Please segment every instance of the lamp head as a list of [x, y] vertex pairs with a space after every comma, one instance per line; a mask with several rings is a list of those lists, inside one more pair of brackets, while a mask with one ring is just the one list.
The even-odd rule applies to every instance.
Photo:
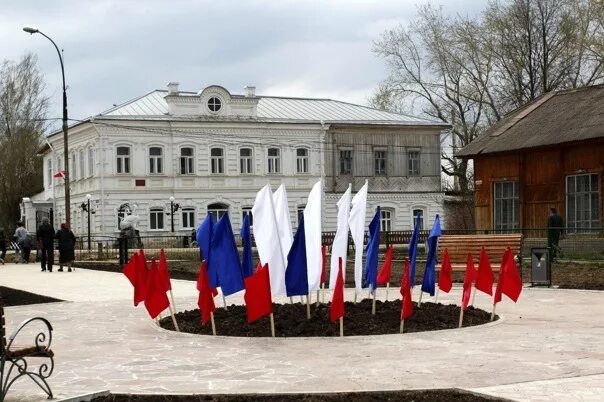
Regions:
[[91, 199], [91, 194], [86, 194], [86, 199], [89, 200]]
[[25, 26], [27, 27], [23, 27], [23, 31], [24, 31], [31, 34], [37, 33], [40, 31], [36, 28], [30, 27]]
[[170, 202], [174, 202], [175, 199], [172, 195], [169, 199]]

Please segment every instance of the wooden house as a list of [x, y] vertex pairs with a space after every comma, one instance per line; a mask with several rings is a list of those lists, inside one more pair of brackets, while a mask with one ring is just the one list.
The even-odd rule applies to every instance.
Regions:
[[604, 84], [582, 88], [548, 93], [516, 110], [494, 125], [483, 135], [458, 152], [456, 156], [473, 160], [475, 193], [475, 216], [477, 229], [489, 229], [499, 231], [517, 231], [521, 229], [530, 237], [532, 229], [545, 228], [550, 207], [555, 208], [563, 218], [568, 232], [589, 232], [603, 227], [604, 145]]

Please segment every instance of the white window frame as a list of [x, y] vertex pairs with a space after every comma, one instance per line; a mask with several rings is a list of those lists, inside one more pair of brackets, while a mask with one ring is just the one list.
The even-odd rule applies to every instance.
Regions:
[[[211, 174], [219, 175], [225, 173], [225, 148], [221, 147], [212, 147], [210, 150], [210, 166]], [[214, 150], [220, 150], [221, 155], [212, 155]]]
[[[195, 151], [194, 147], [190, 146], [184, 146], [180, 148], [179, 165], [179, 175], [194, 175], [195, 173], [194, 160], [195, 162]], [[190, 150], [192, 155], [183, 155], [183, 150]]]
[[[253, 174], [254, 169], [254, 156], [253, 149], [249, 147], [243, 147], [239, 149], [239, 170], [240, 174]], [[241, 155], [245, 151], [249, 151], [249, 155]]]
[[[164, 147], [156, 145], [148, 146], [148, 173], [151, 175], [164, 175]], [[159, 155], [152, 155], [152, 150], [159, 150]]]
[[85, 159], [86, 157], [84, 149], [80, 149], [78, 152], [79, 166], [78, 165], [79, 179], [83, 179], [88, 176], [86, 176], [86, 172]]
[[[267, 149], [267, 174], [281, 174], [281, 149], [276, 147], [271, 147]], [[276, 155], [270, 155], [272, 151], [276, 151]]]
[[228, 205], [223, 203], [217, 202], [218, 203], [213, 203], [208, 205], [207, 209], [207, 213], [212, 215], [214, 216], [214, 220], [216, 221], [221, 218], [224, 214], [229, 212], [229, 207]]
[[76, 181], [78, 178], [77, 159], [77, 152], [75, 151], [71, 153], [71, 159], [70, 170], [68, 173], [70, 176], [70, 180]]
[[253, 220], [252, 207], [243, 207], [241, 208], [242, 214], [242, 219], [241, 223], [243, 224], [243, 218], [246, 216], [244, 215], [249, 215], [250, 219], [250, 226], [253, 226]]
[[[165, 218], [165, 212], [163, 208], [159, 207], [152, 207], [149, 211], [149, 231], [161, 231], [166, 230], [165, 223], [166, 225]], [[154, 225], [153, 216], [155, 216], [155, 228]], [[161, 223], [161, 227], [159, 227], [159, 223]]]
[[421, 150], [417, 149], [410, 149], [407, 154], [407, 176], [421, 176]]
[[[598, 173], [580, 173], [582, 174], [568, 175], [565, 178], [565, 185], [566, 195], [565, 199], [566, 205], [566, 226], [571, 233], [579, 233], [583, 231], [590, 232], [586, 229], [597, 228], [601, 226], [600, 206], [600, 177]], [[577, 192], [577, 180], [586, 178], [587, 182], [587, 187]], [[582, 211], [577, 205], [583, 204]], [[595, 217], [594, 212], [597, 214]]]
[[87, 151], [88, 167], [87, 176], [89, 177], [93, 177], [95, 173], [95, 151], [93, 147], [88, 147]]
[[[308, 148], [302, 147], [298, 147], [300, 148], [296, 148], [296, 174], [308, 174], [309, 170], [310, 152]], [[300, 150], [304, 152], [304, 155], [299, 155]]]
[[[116, 159], [115, 157], [116, 165], [116, 174], [121, 175], [128, 175], [132, 174], [132, 147], [129, 145], [124, 145], [123, 144], [115, 146], [115, 151]], [[118, 155], [120, 148], [127, 149], [129, 153], [126, 155]]]
[[194, 229], [195, 227], [195, 208], [193, 207], [185, 207], [181, 209], [182, 229]]
[[380, 230], [383, 231], [392, 231], [392, 224], [394, 220], [394, 210], [391, 208], [381, 208], [380, 213]]
[[425, 223], [426, 211], [424, 208], [420, 207], [413, 207], [411, 212], [412, 218], [412, 228], [414, 229], [416, 224], [417, 216], [418, 214], [415, 212], [421, 212], [421, 216], [420, 225], [419, 231], [424, 230], [425, 226]]

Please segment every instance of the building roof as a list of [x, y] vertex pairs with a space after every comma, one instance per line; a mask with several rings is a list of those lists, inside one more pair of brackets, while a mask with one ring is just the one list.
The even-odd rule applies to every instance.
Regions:
[[[448, 124], [402, 114], [388, 112], [368, 107], [330, 99], [298, 98], [287, 97], [257, 96], [258, 102], [256, 120], [271, 122], [300, 122], [317, 123], [321, 121], [325, 123], [378, 124], [437, 126], [448, 128]], [[114, 107], [100, 114], [94, 118], [133, 118], [158, 119], [175, 118], [168, 115], [168, 105], [164, 98], [167, 94], [167, 90], [155, 90], [144, 95]], [[179, 96], [196, 96], [196, 93], [188, 92], [179, 92]], [[199, 119], [200, 117], [189, 116], [185, 119]], [[234, 94], [233, 98], [242, 97]]]
[[491, 127], [481, 136], [456, 153], [457, 157], [470, 158], [479, 155], [504, 152], [600, 138], [604, 138], [604, 85], [597, 85], [575, 89], [548, 93], [512, 112]]

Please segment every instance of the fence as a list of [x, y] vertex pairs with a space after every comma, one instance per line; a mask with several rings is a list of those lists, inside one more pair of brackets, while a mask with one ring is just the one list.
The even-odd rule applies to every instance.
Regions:
[[[593, 228], [583, 229], [579, 232], [575, 231], [563, 230], [558, 245], [560, 258], [571, 260], [604, 260], [604, 228]], [[123, 241], [122, 247], [127, 246], [130, 255], [134, 250], [141, 248], [145, 250], [146, 255], [156, 257], [161, 249], [170, 249], [170, 259], [189, 259], [198, 261], [199, 255], [197, 244], [191, 236], [167, 234], [166, 235], [140, 236]], [[92, 243], [92, 250], [88, 251], [86, 237], [78, 238], [76, 246], [76, 258], [83, 260], [111, 260], [118, 261], [120, 256], [120, 242], [118, 237], [106, 237], [94, 236]], [[547, 229], [523, 229], [504, 232], [500, 230], [443, 230], [441, 235], [484, 235], [508, 233], [519, 233], [523, 234], [522, 255], [528, 256], [532, 247], [548, 247], [547, 234]], [[385, 246], [392, 244], [404, 249], [408, 246], [413, 232], [409, 231], [387, 231], [381, 232], [380, 245]], [[322, 241], [324, 245], [331, 246], [336, 232], [323, 232]], [[419, 245], [423, 248], [429, 234], [426, 229], [419, 232]], [[235, 237], [237, 245], [241, 247], [241, 241], [237, 233]], [[353, 247], [352, 240], [349, 236], [349, 246]], [[366, 232], [365, 239], [365, 245], [369, 237]], [[253, 236], [251, 244], [255, 247]]]

